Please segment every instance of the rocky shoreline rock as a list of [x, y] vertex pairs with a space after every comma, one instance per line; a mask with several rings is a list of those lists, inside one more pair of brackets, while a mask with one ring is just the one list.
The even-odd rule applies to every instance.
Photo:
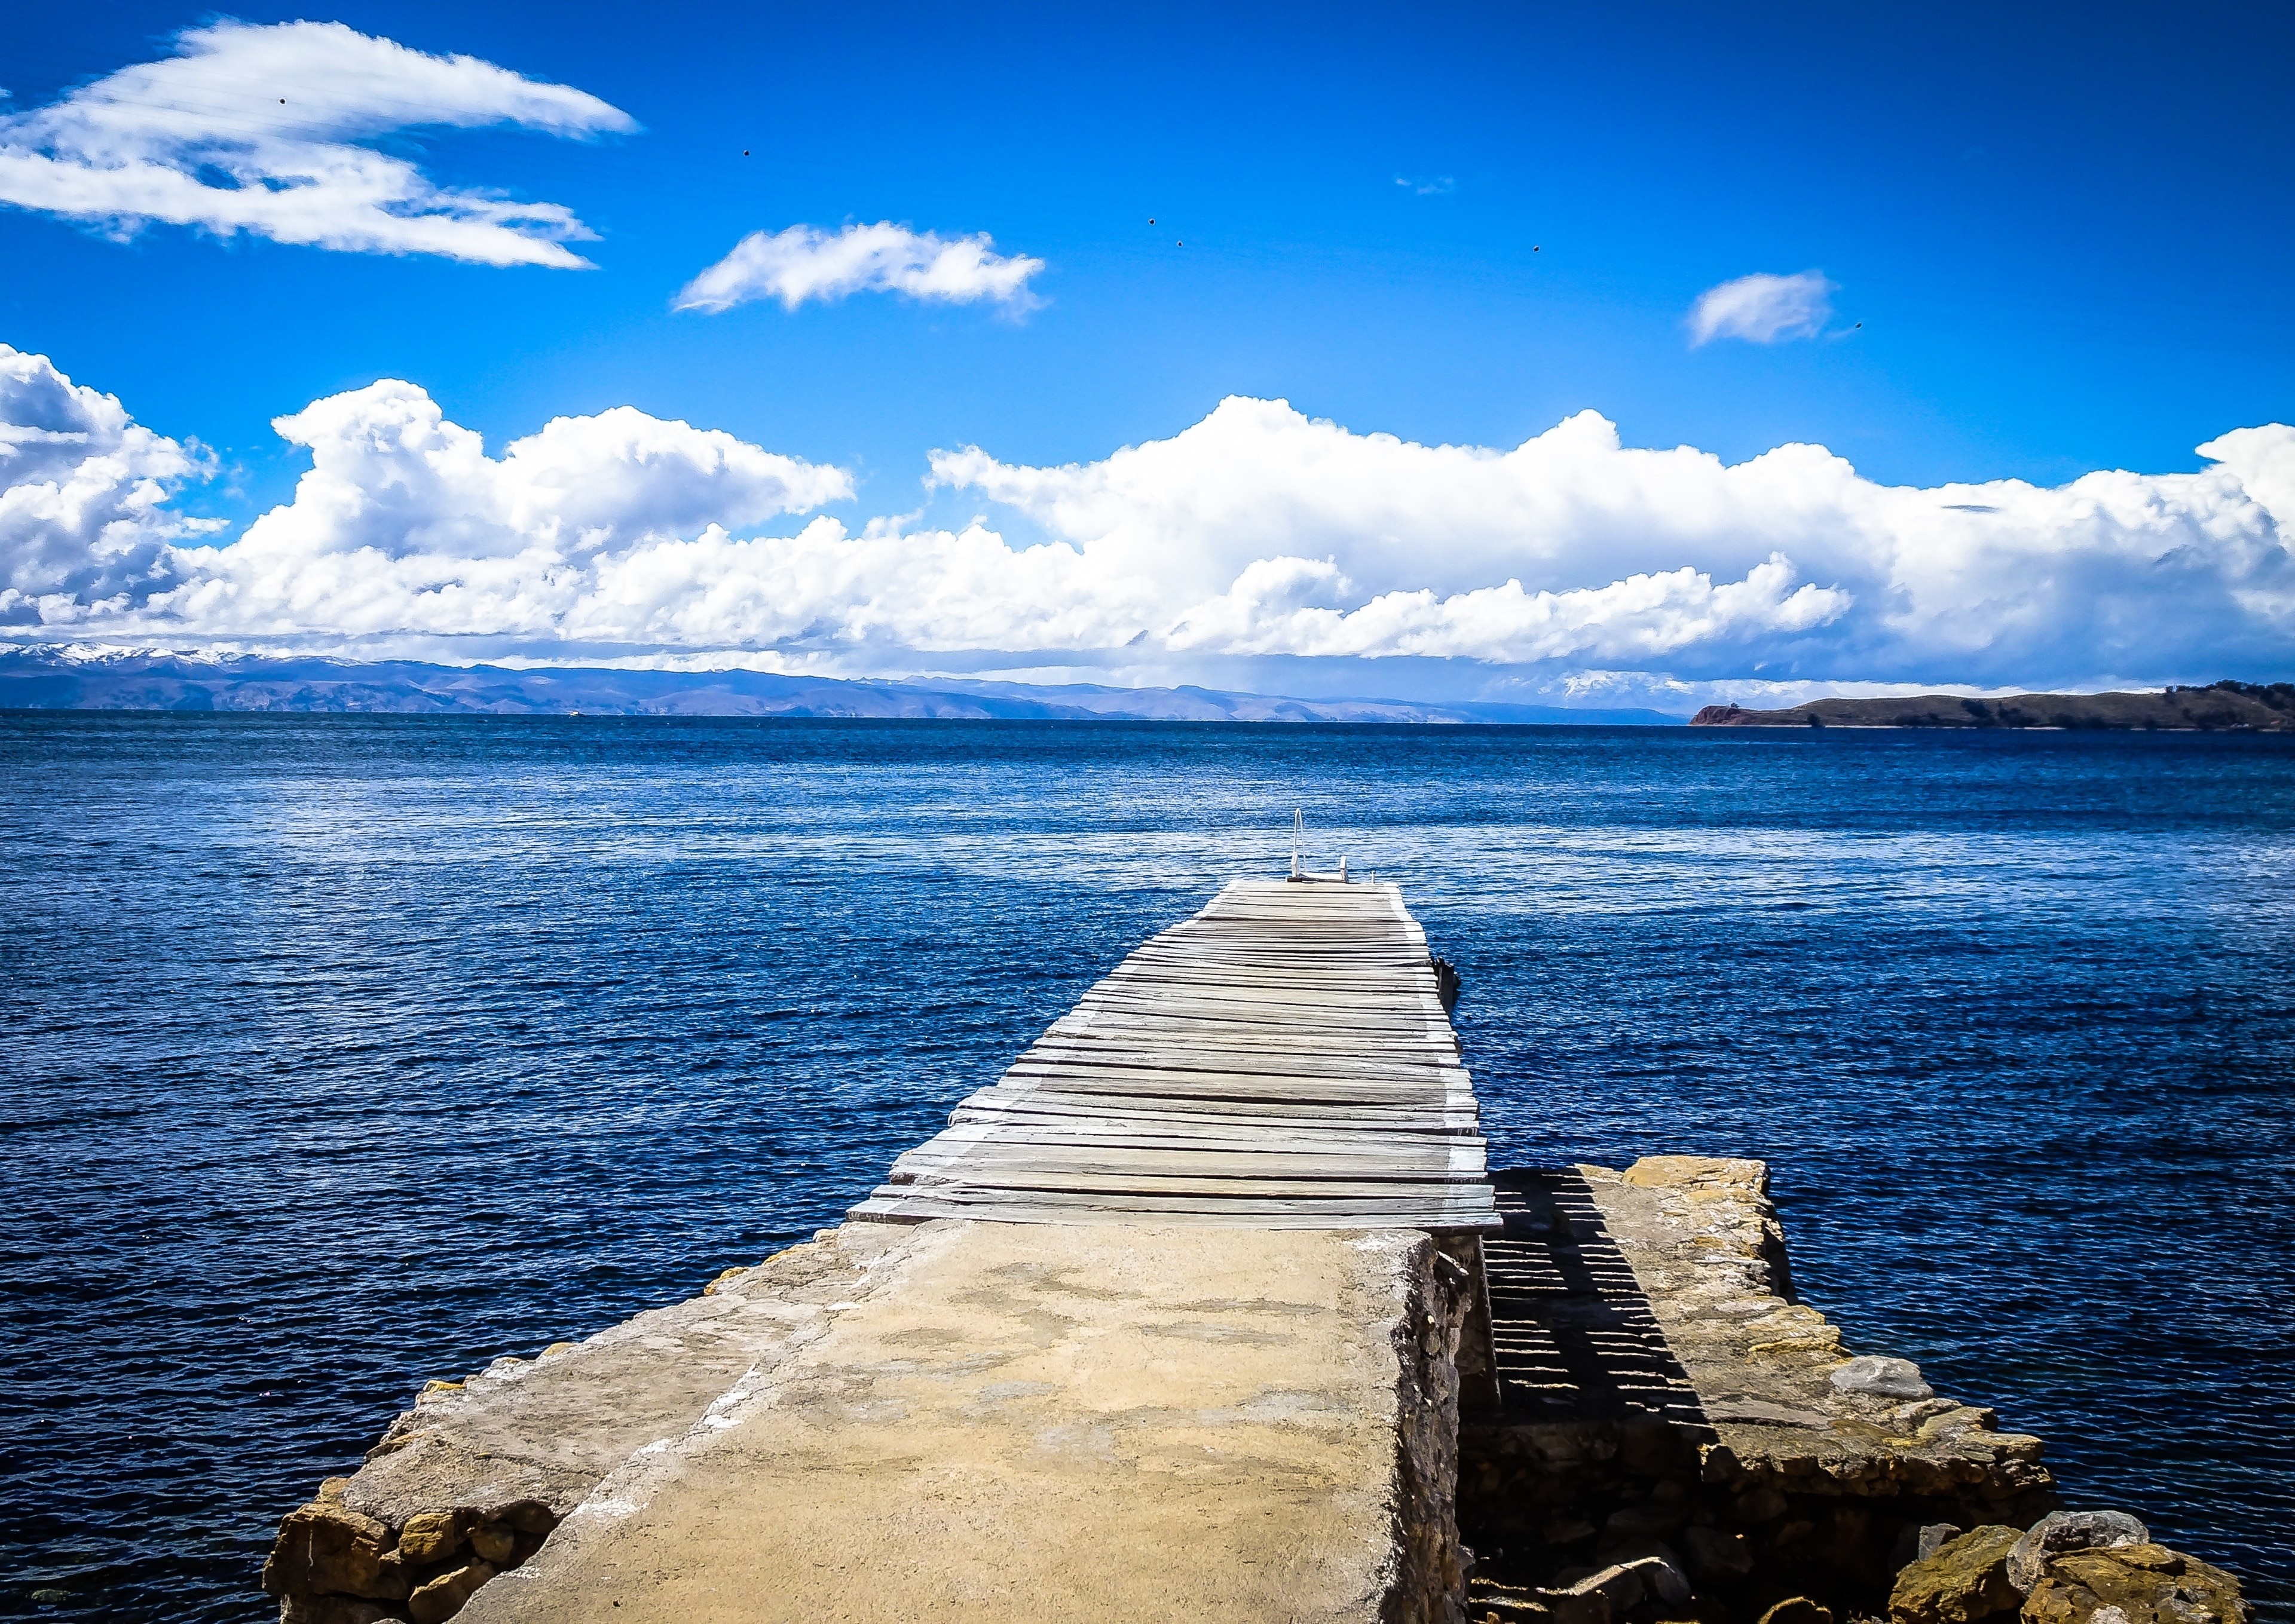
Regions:
[[2022, 1531], [2010, 1526], [1986, 1527], [1958, 1537], [1899, 1572], [1888, 1601], [1891, 1624], [1969, 1624], [2015, 1615], [2026, 1624], [2242, 1624], [2248, 1612], [2236, 1579], [2223, 1571], [2153, 1543], [2136, 1519], [2118, 1512], [2056, 1512]]

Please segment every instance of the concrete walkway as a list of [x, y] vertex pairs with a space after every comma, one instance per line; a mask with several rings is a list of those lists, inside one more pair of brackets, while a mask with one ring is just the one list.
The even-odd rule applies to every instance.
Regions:
[[598, 1487], [530, 1562], [479, 1589], [460, 1616], [474, 1624], [717, 1624], [722, 1621], [1110, 1620], [1457, 1620], [1460, 1584], [1450, 1502], [1456, 1416], [1450, 1360], [1465, 1299], [1423, 1233], [1083, 1228], [940, 1221], [855, 1239], [849, 1291], [831, 1307], [826, 1331], [762, 1363], [683, 1437], [642, 1450]]

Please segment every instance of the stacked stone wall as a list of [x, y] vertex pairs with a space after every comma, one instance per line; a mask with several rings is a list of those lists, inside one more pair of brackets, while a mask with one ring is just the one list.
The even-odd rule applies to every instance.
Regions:
[[[1661, 1155], [1626, 1169], [1576, 1168], [1588, 1198], [1576, 1210], [1540, 1219], [1572, 1229], [1564, 1244], [1615, 1245], [1696, 1400], [1671, 1410], [1530, 1419], [1506, 1413], [1465, 1424], [1460, 1445], [1459, 1524], [1476, 1562], [1468, 1613], [1496, 1624], [1823, 1624], [1886, 1618], [1895, 1624], [1970, 1624], [2021, 1615], [2025, 1624], [2243, 1624], [2245, 1607], [2230, 1575], [2150, 1544], [2139, 1523], [2119, 1514], [2066, 1514], [2037, 1437], [1999, 1430], [1993, 1410], [1936, 1395], [1908, 1360], [1852, 1354], [1824, 1316], [1795, 1299], [1764, 1165], [1753, 1161]], [[2119, 1530], [2111, 1540], [2061, 1534], [2033, 1546], [2027, 1530], [2105, 1526]]]
[[1459, 1351], [1479, 1287], [1474, 1270], [1429, 1243], [1412, 1264], [1413, 1290], [1409, 1313], [1396, 1326], [1393, 1339], [1397, 1365], [1397, 1427], [1393, 1540], [1398, 1570], [1380, 1608], [1381, 1624], [1456, 1624], [1465, 1617], [1465, 1558], [1456, 1514], [1459, 1437]]

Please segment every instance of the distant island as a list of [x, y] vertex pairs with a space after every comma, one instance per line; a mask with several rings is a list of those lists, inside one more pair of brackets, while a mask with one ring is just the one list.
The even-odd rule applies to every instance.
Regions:
[[2030, 694], [1989, 699], [1942, 695], [1891, 698], [1823, 699], [1781, 710], [1750, 710], [1733, 704], [1706, 706], [1693, 715], [1692, 726], [2032, 729], [2236, 731], [2295, 731], [2295, 683], [2255, 684], [2226, 680], [2203, 687], [2168, 687], [2162, 691], [2083, 694]]

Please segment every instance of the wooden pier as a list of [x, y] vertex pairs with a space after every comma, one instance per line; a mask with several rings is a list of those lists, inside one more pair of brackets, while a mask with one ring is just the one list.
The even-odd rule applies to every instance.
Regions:
[[1148, 940], [1092, 988], [992, 1085], [967, 1098], [942, 1133], [897, 1160], [888, 1180], [849, 1216], [894, 1223], [956, 1219], [1027, 1223], [1200, 1225], [1272, 1228], [1417, 1229], [1447, 1235], [1499, 1230], [1475, 1098], [1439, 992], [1423, 931], [1405, 910], [1398, 885], [1314, 878], [1233, 882], [1197, 915]]
[[1089, 1617], [1207, 1624], [1456, 1624], [1465, 1580], [1452, 1498], [1460, 1409], [1495, 1401], [1481, 1237], [1501, 1229], [1473, 1092], [1422, 932], [1393, 885], [1318, 876], [1230, 884], [1207, 907], [1133, 951], [833, 1230], [714, 1281], [705, 1294], [529, 1361], [505, 1359], [460, 1383], [437, 1383], [357, 1473], [290, 1518], [265, 1579], [288, 1623], [743, 1624]]

